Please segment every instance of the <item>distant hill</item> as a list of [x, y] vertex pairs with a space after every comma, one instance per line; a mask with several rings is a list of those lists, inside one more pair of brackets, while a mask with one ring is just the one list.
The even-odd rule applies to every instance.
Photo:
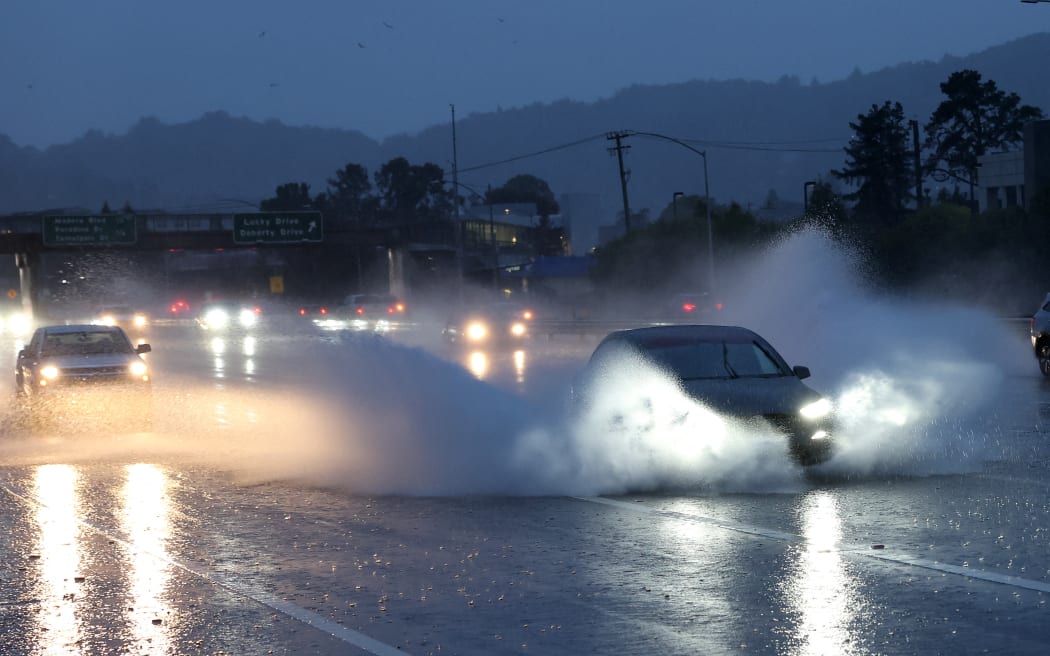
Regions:
[[[772, 189], [782, 201], [800, 203], [803, 183], [843, 166], [842, 148], [850, 134], [848, 123], [884, 99], [902, 102], [907, 116], [924, 124], [942, 97], [938, 86], [955, 70], [972, 69], [1050, 114], [1050, 89], [1045, 72], [1050, 56], [1050, 33], [1030, 36], [965, 57], [946, 57], [938, 62], [908, 63], [830, 83], [804, 82], [789, 76], [773, 84], [740, 80], [691, 82], [669, 85], [637, 85], [590, 104], [566, 100], [459, 118], [456, 127], [461, 181], [476, 187], [501, 184], [516, 173], [530, 173], [546, 179], [555, 193], [586, 192], [601, 194], [610, 218], [622, 208], [616, 159], [608, 154], [604, 133], [615, 130], [648, 131], [686, 140], [708, 154], [711, 195], [718, 201], [762, 205]], [[134, 208], [200, 211], [222, 205], [219, 199], [259, 200], [283, 182], [306, 181], [319, 193], [335, 170], [350, 162], [363, 164], [372, 172], [392, 157], [403, 156], [415, 163], [432, 161], [451, 171], [452, 138], [448, 123], [378, 142], [356, 131], [287, 126], [275, 120], [259, 122], [216, 111], [184, 124], [167, 125], [146, 117], [121, 136], [91, 131], [71, 143], [40, 149], [19, 146], [0, 134], [0, 213], [75, 206], [97, 209], [106, 201], [115, 208], [129, 201]], [[637, 136], [628, 139], [631, 209], [649, 208], [654, 215], [669, 203], [674, 192], [703, 194], [702, 158], [675, 143]], [[594, 140], [541, 155], [478, 169], [473, 168], [590, 138]]]

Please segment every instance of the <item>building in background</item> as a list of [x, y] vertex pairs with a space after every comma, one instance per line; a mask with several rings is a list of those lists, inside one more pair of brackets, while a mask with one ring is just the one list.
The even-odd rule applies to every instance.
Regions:
[[979, 160], [979, 190], [977, 198], [980, 212], [1012, 207], [1028, 208], [1036, 195], [1050, 187], [1050, 120], [1030, 121], [1024, 129], [1022, 150], [983, 155]]

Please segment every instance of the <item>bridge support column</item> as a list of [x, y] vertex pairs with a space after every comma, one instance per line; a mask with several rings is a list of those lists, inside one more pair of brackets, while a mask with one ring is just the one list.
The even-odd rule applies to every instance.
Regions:
[[23, 309], [27, 314], [31, 322], [35, 320], [38, 306], [38, 287], [36, 283], [39, 276], [41, 261], [40, 254], [32, 252], [15, 253], [15, 262], [19, 275], [19, 283]]
[[404, 275], [404, 267], [405, 253], [404, 249], [396, 248], [388, 248], [387, 253], [388, 275], [388, 281], [390, 293], [399, 298], [404, 299], [406, 290]]

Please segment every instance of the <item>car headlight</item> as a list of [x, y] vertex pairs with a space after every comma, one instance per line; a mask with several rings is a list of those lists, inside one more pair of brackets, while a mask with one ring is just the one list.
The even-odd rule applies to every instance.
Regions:
[[830, 413], [832, 409], [832, 404], [827, 398], [822, 398], [804, 406], [798, 411], [805, 419], [818, 419], [824, 417]]
[[484, 339], [488, 333], [487, 327], [484, 323], [475, 321], [470, 323], [467, 327], [466, 334], [469, 339], [476, 341]]
[[511, 325], [510, 331], [513, 336], [520, 337], [525, 335], [526, 331], [525, 324], [516, 322]]
[[211, 327], [220, 328], [226, 326], [229, 320], [229, 316], [224, 310], [218, 309], [212, 309], [205, 316], [205, 320], [208, 326]]
[[250, 327], [254, 325], [257, 319], [256, 314], [252, 310], [245, 308], [240, 311], [238, 318], [240, 324], [244, 327]]
[[51, 380], [55, 379], [59, 374], [58, 368], [54, 366], [49, 365], [44, 367], [40, 370], [40, 374], [44, 379]]
[[141, 314], [136, 314], [133, 318], [133, 325], [136, 327], [143, 327], [147, 325], [147, 320], [145, 316]]
[[144, 362], [140, 361], [134, 361], [129, 367], [129, 372], [134, 376], [139, 377], [143, 377], [147, 374], [148, 370], [147, 366]]
[[111, 315], [105, 315], [100, 318], [100, 324], [107, 326], [111, 326], [115, 325], [115, 318]]
[[7, 319], [7, 328], [14, 336], [19, 336], [27, 334], [30, 330], [30, 320], [25, 314], [14, 314]]

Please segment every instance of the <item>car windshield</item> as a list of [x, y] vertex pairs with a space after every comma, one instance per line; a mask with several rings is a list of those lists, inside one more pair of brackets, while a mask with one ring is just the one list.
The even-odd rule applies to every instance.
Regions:
[[46, 335], [42, 352], [42, 356], [89, 355], [119, 353], [129, 354], [134, 352], [130, 343], [121, 334], [114, 331], [82, 331], [76, 332], [50, 333]]
[[649, 345], [644, 351], [658, 365], [667, 369], [683, 380], [773, 377], [791, 375], [758, 344], [753, 342], [709, 341], [690, 341], [686, 342], [670, 342]]

